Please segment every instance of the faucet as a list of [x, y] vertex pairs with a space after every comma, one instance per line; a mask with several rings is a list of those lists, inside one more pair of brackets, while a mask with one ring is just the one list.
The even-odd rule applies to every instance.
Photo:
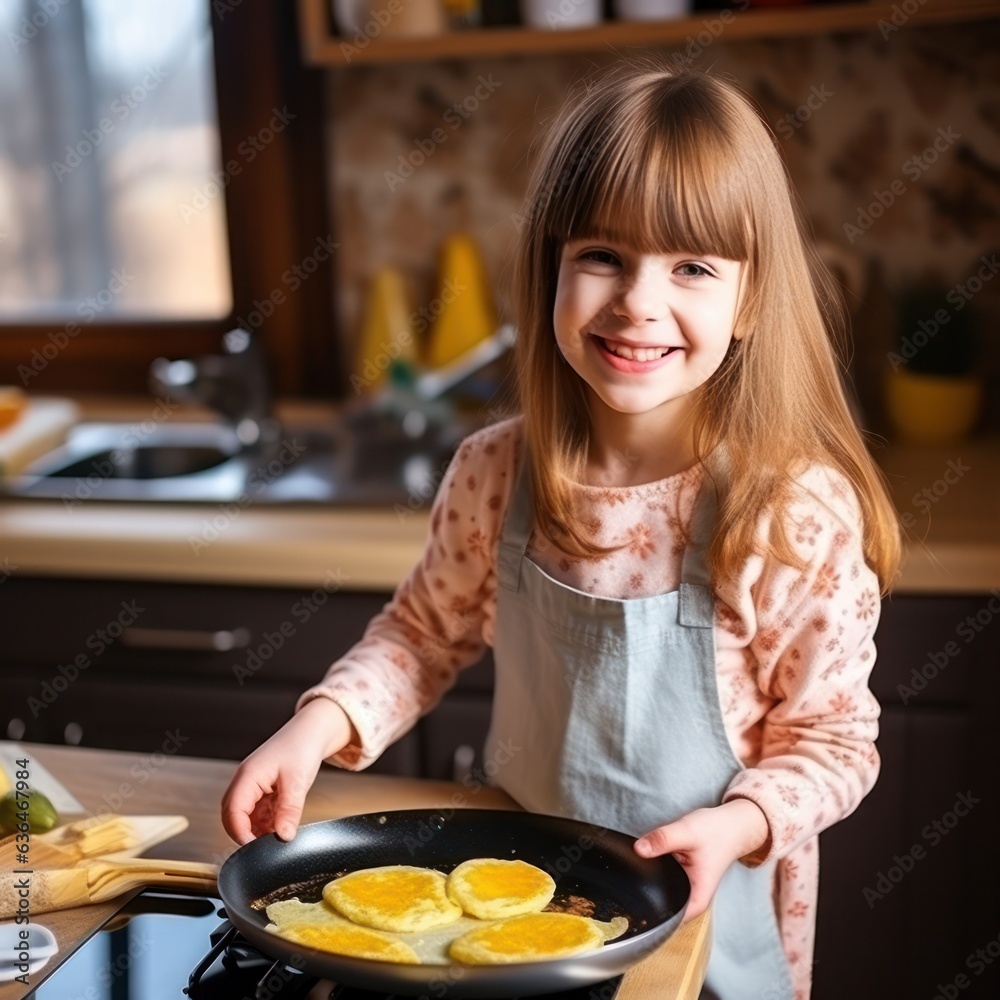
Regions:
[[165, 394], [179, 401], [204, 404], [233, 423], [237, 437], [246, 448], [276, 442], [281, 434], [280, 424], [272, 414], [272, 401], [266, 363], [259, 345], [250, 332], [237, 326], [222, 337], [222, 354], [202, 356], [194, 360], [183, 359], [172, 361], [162, 357], [155, 359], [150, 366], [150, 386], [155, 393]]

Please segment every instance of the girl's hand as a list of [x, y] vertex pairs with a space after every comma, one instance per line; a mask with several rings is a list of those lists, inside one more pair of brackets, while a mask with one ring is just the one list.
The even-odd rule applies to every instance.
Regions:
[[308, 702], [279, 730], [240, 764], [222, 799], [221, 816], [224, 829], [236, 843], [242, 845], [273, 831], [286, 842], [294, 837], [307, 793], [314, 781], [322, 761], [358, 738], [348, 717], [341, 707], [328, 698], [318, 697]]
[[698, 809], [667, 825], [657, 828], [636, 841], [634, 848], [642, 857], [653, 857], [673, 853], [688, 875], [691, 885], [691, 893], [684, 922], [696, 917], [707, 909], [725, 872], [733, 862], [752, 853], [766, 843], [769, 837], [769, 825], [761, 809], [749, 799], [735, 799], [716, 807]]

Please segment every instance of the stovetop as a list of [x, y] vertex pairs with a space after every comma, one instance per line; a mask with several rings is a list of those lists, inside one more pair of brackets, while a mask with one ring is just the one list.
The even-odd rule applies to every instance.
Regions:
[[[31, 1000], [182, 1000], [311, 1000], [404, 1000], [396, 994], [373, 992], [323, 980], [268, 957], [247, 942], [228, 920], [220, 900], [147, 890], [134, 898], [107, 925], [45, 979], [45, 969], [30, 978], [37, 987]], [[546, 995], [549, 1000], [613, 1000], [622, 977], [589, 986]], [[495, 1000], [519, 1000], [513, 997], [500, 997]]]

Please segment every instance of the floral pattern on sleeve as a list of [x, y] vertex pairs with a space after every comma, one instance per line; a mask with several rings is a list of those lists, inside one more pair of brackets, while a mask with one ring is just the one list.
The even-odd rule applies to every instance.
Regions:
[[349, 770], [362, 770], [412, 727], [419, 717], [434, 707], [462, 669], [478, 661], [492, 638], [496, 591], [495, 552], [512, 483], [518, 443], [510, 420], [482, 429], [464, 440], [446, 471], [431, 508], [428, 538], [422, 559], [401, 584], [383, 610], [370, 621], [361, 640], [331, 666], [322, 681], [299, 696], [296, 711], [314, 697], [328, 697], [344, 708], [358, 734], [360, 743], [348, 745], [329, 761]]
[[878, 579], [863, 558], [860, 511], [854, 494], [840, 473], [815, 465], [798, 480], [804, 490], [788, 509], [789, 539], [807, 565], [802, 571], [773, 562], [757, 563], [761, 575], [749, 589], [757, 624], [747, 647], [752, 654], [753, 680], [766, 710], [747, 736], [750, 743], [756, 743], [752, 761], [732, 780], [723, 800], [745, 796], [758, 804], [768, 819], [771, 837], [763, 849], [744, 862], [755, 864], [786, 857], [829, 826], [851, 813], [874, 785], [880, 766], [875, 744], [879, 707], [867, 684], [875, 659], [874, 634], [881, 610]]

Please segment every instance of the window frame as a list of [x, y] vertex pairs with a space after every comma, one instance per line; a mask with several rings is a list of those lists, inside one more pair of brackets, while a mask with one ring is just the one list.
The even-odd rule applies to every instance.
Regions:
[[266, 125], [277, 109], [286, 109], [297, 119], [275, 135], [247, 166], [229, 176], [224, 191], [233, 303], [232, 314], [219, 319], [97, 321], [85, 325], [61, 347], [58, 355], [26, 381], [19, 369], [50, 344], [68, 322], [62, 317], [46, 322], [0, 322], [0, 383], [23, 387], [30, 392], [73, 391], [124, 394], [147, 394], [149, 364], [157, 357], [187, 357], [218, 352], [221, 335], [275, 290], [285, 293], [282, 301], [256, 331], [268, 360], [276, 395], [338, 397], [344, 394], [344, 375], [338, 354], [333, 295], [334, 254], [292, 292], [281, 275], [310, 255], [318, 239], [333, 235], [326, 183], [324, 72], [305, 66], [299, 47], [296, 5], [274, 0], [210, 2], [211, 11], [221, 164], [237, 159], [239, 145]]

